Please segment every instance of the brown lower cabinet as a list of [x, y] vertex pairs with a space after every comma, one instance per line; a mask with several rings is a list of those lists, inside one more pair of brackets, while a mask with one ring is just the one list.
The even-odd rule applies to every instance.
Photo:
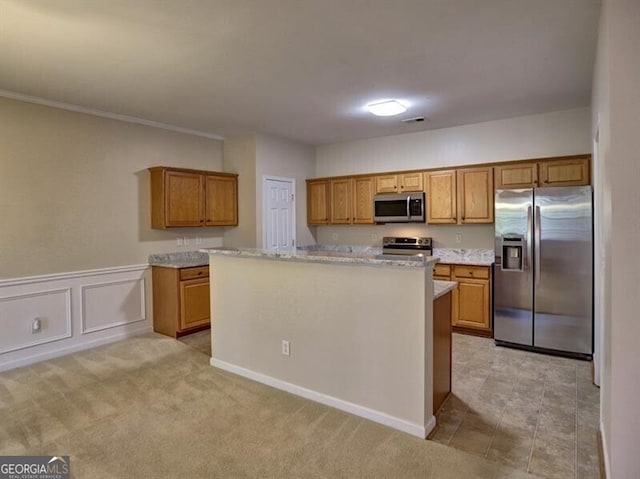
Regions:
[[152, 266], [153, 298], [153, 327], [156, 332], [174, 337], [178, 337], [210, 327], [210, 307], [209, 266], [204, 266], [181, 268], [177, 268], [158, 266]]
[[491, 318], [491, 266], [476, 266], [447, 264], [437, 263], [434, 269], [434, 279], [457, 281], [458, 285], [453, 291], [452, 306], [452, 321], [453, 331], [488, 337], [493, 337]]
[[451, 391], [452, 350], [451, 327], [452, 299], [452, 292], [448, 292], [433, 301], [433, 412], [434, 414], [439, 410]]

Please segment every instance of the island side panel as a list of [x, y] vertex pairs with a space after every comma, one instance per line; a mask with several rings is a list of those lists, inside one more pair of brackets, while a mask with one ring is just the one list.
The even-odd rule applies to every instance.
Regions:
[[[432, 342], [431, 308], [432, 288], [428, 288], [426, 268], [310, 263], [269, 259], [211, 255], [212, 313], [212, 362], [219, 361], [255, 372], [378, 412], [423, 428], [432, 419], [431, 354], [425, 354], [426, 341]], [[282, 340], [290, 341], [290, 357], [281, 354]]]

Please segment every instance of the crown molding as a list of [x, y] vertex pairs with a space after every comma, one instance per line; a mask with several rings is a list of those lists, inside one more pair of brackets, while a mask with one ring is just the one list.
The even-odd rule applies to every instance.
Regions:
[[198, 130], [191, 129], [131, 116], [113, 113], [95, 109], [83, 107], [78, 105], [41, 98], [0, 89], [0, 97], [22, 101], [65, 110], [75, 112], [106, 118], [118, 121], [143, 125], [177, 132], [197, 136], [218, 140], [224, 140], [223, 136], [218, 135]]

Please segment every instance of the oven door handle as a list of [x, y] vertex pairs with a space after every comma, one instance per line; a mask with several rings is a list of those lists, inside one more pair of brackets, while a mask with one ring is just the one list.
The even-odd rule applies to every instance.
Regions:
[[411, 218], [410, 203], [411, 199], [410, 195], [407, 195], [407, 200], [406, 198], [407, 207], [406, 205], [407, 211], [407, 220], [409, 221]]

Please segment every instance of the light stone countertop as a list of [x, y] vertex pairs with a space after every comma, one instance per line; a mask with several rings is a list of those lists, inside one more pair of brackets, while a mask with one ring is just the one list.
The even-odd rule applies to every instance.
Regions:
[[376, 266], [388, 266], [412, 268], [422, 268], [428, 266], [432, 266], [441, 260], [434, 257], [423, 257], [376, 254], [375, 249], [371, 248], [364, 252], [357, 247], [346, 247], [353, 249], [349, 252], [344, 249], [334, 249], [324, 248], [320, 250], [304, 248], [299, 248], [293, 251], [285, 251], [277, 252], [263, 249], [219, 247], [200, 250], [205, 253], [222, 256], [235, 256], [249, 258], [256, 258], [275, 259], [287, 261], [344, 264], [360, 264]]
[[209, 258], [208, 254], [198, 251], [187, 251], [181, 252], [159, 254], [153, 254], [149, 256], [148, 261], [151, 266], [159, 266], [171, 268], [182, 268], [204, 266], [209, 264]]
[[494, 250], [490, 249], [464, 249], [442, 248], [434, 248], [432, 256], [440, 258], [441, 263], [466, 265], [485, 266], [490, 266], [495, 262]]
[[457, 285], [458, 283], [454, 281], [450, 281], [434, 280], [434, 300], [453, 290]]
[[[251, 256], [279, 257], [285, 259], [303, 261], [301, 260], [323, 262], [320, 258], [325, 257], [325, 262], [350, 262], [410, 266], [406, 263], [418, 263], [421, 267], [424, 263], [424, 258], [406, 257], [395, 255], [382, 255], [382, 249], [378, 247], [339, 245], [312, 245], [299, 247], [294, 253], [274, 253], [259, 249], [242, 249], [242, 256], [253, 255]], [[490, 266], [494, 261], [494, 251], [487, 249], [466, 249], [434, 248], [433, 258], [439, 258], [441, 263], [486, 266]], [[208, 249], [197, 251], [191, 251], [149, 255], [149, 264], [159, 266], [174, 268], [179, 268], [203, 266], [209, 264]], [[239, 249], [227, 247], [212, 248], [219, 251], [234, 251], [230, 254], [239, 255]]]

